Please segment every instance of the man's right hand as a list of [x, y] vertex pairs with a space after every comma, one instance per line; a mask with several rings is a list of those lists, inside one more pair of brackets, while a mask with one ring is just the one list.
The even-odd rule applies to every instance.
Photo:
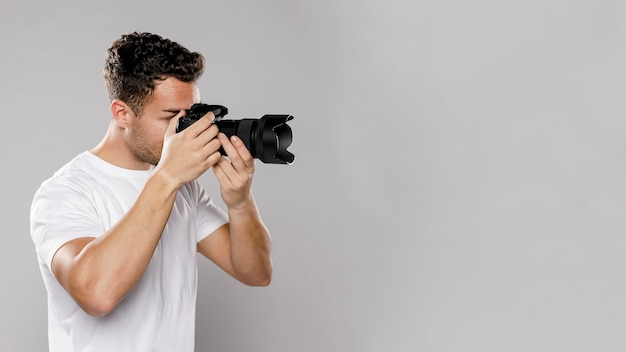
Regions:
[[164, 137], [163, 147], [160, 160], [156, 168], [155, 173], [160, 173], [170, 182], [179, 187], [197, 178], [221, 159], [221, 154], [219, 151], [221, 145], [219, 141], [216, 137], [219, 132], [218, 127], [212, 123], [214, 116], [211, 111], [180, 133], [176, 133], [176, 127], [179, 117], [178, 116], [171, 119]]

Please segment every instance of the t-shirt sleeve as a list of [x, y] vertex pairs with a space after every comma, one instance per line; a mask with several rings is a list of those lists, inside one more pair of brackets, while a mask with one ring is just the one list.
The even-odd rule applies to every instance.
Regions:
[[104, 233], [103, 225], [98, 219], [95, 208], [86, 195], [78, 189], [60, 182], [45, 182], [35, 194], [31, 208], [31, 236], [38, 254], [50, 269], [53, 257], [60, 247], [71, 240], [83, 237], [97, 237]]
[[199, 184], [197, 180], [192, 182], [192, 188], [197, 197], [196, 222], [198, 232], [197, 233], [197, 241], [199, 242], [228, 222], [228, 215], [219, 207], [215, 204], [203, 188]]

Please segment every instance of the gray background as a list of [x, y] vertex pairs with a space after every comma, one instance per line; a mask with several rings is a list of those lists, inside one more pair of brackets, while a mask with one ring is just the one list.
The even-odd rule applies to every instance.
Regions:
[[[626, 68], [626, 3], [617, 0], [435, 1], [286, 1], [77, 1], [0, 0], [0, 107], [2, 111], [0, 215], [2, 219], [0, 314], [0, 351], [37, 351], [46, 349], [46, 300], [29, 233], [28, 216], [32, 195], [40, 183], [73, 156], [96, 145], [104, 133], [109, 119], [107, 99], [100, 74], [105, 50], [119, 35], [136, 30], [157, 32], [205, 54], [209, 66], [200, 83], [204, 101], [228, 105], [231, 118], [260, 117], [264, 113], [293, 113], [295, 165], [289, 167], [258, 164], [254, 188], [262, 213], [273, 234], [274, 281], [269, 288], [248, 288], [235, 282], [202, 259], [197, 318], [197, 351], [624, 351], [626, 347], [626, 189], [624, 159]], [[218, 190], [211, 172], [201, 178], [211, 192]]]

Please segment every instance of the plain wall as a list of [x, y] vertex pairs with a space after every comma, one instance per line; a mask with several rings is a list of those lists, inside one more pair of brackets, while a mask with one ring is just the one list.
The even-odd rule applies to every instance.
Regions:
[[[105, 49], [120, 35], [137, 30], [161, 34], [205, 55], [209, 67], [200, 82], [204, 102], [228, 105], [231, 118], [258, 117], [268, 113], [293, 114], [295, 165], [258, 165], [253, 188], [263, 216], [273, 235], [274, 280], [268, 288], [250, 288], [237, 283], [201, 257], [196, 336], [197, 351], [510, 351], [624, 351], [626, 347], [626, 170], [625, 166], [626, 4], [619, 0], [435, 1], [330, 1], [244, 0], [222, 1], [77, 1], [0, 0], [0, 107], [3, 115], [0, 141], [2, 242], [0, 246], [0, 351], [41, 351], [47, 349], [45, 292], [29, 233], [29, 206], [37, 186], [71, 158], [99, 142], [109, 122], [108, 102], [101, 75]], [[204, 185], [219, 199], [215, 180], [210, 172], [201, 177]]]

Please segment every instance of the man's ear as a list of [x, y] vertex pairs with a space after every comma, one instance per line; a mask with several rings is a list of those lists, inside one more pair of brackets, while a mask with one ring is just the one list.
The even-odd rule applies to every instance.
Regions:
[[124, 129], [130, 126], [132, 122], [132, 120], [135, 116], [131, 108], [123, 101], [119, 99], [116, 99], [111, 102], [110, 107], [112, 118], [118, 127]]

